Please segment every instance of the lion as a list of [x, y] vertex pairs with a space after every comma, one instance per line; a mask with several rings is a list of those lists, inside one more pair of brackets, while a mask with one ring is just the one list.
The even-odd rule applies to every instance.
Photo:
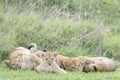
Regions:
[[41, 64], [41, 59], [37, 56], [34, 54], [24, 54], [22, 57], [21, 69], [28, 69], [32, 70], [33, 69], [40, 64]]
[[17, 56], [21, 55], [22, 54], [30, 54], [30, 50], [27, 49], [23, 47], [18, 47], [14, 49], [9, 55], [9, 59], [14, 58]]
[[67, 57], [62, 55], [58, 55], [56, 58], [56, 62], [61, 68], [65, 69], [64, 65], [64, 61], [68, 59], [70, 57]]
[[62, 68], [61, 69], [55, 61], [57, 56], [58, 56], [58, 53], [54, 52], [47, 51], [47, 53], [46, 51], [43, 55], [42, 53], [41, 61], [40, 65], [37, 66], [35, 70], [37, 70], [35, 71], [42, 73], [40, 72], [49, 73], [53, 72], [66, 74], [66, 70], [65, 72]]
[[82, 72], [83, 72], [83, 69], [85, 65], [90, 63], [92, 61], [88, 60], [90, 59], [90, 57], [84, 56], [79, 56], [75, 58], [79, 59], [79, 64], [78, 68], [79, 66], [79, 71]]
[[116, 67], [116, 63], [111, 59], [104, 57], [92, 57], [94, 58], [90, 58], [90, 60], [91, 62], [85, 65], [83, 71], [84, 72], [108, 72], [115, 71], [117, 66]]
[[12, 68], [20, 68], [21, 60], [22, 62], [21, 58], [23, 54], [30, 54], [30, 50], [27, 49], [23, 47], [18, 47], [16, 48], [12, 51], [10, 53], [8, 57], [9, 58], [3, 61], [3, 62], [5, 66]]
[[97, 71], [101, 72], [106, 71], [107, 67], [106, 64], [105, 64], [101, 61], [97, 60], [92, 62], [91, 60], [91, 63], [86, 64], [83, 69], [83, 72], [99, 72]]
[[75, 58], [70, 58], [66, 59], [63, 63], [64, 68], [70, 71], [76, 71], [80, 70], [80, 66], [82, 65], [79, 64], [79, 60]]
[[4, 60], [4, 62], [6, 65], [12, 69], [28, 69], [32, 70], [33, 69], [38, 65], [42, 62], [41, 61], [39, 57], [38, 57], [34, 54], [22, 54], [20, 55], [15, 57], [8, 60]]
[[115, 61], [106, 57], [95, 57], [91, 59], [94, 60], [98, 60], [102, 62], [106, 65], [107, 68], [105, 70], [109, 72], [109, 71], [112, 72], [110, 71], [115, 71], [117, 67], [117, 65]]
[[4, 60], [3, 62], [6, 66], [11, 68], [14, 69], [32, 69], [38, 65], [41, 64], [36, 61], [37, 59], [40, 63], [40, 60], [37, 54], [38, 54], [38, 51], [36, 55], [36, 53], [34, 54], [31, 53], [30, 50], [23, 47], [18, 47], [14, 49], [9, 55], [8, 60]]
[[69, 57], [64, 56], [62, 55], [58, 55], [56, 61], [59, 66], [64, 69], [71, 71], [82, 71], [82, 66], [80, 60], [79, 62], [79, 58]]
[[12, 69], [20, 69], [21, 64], [22, 60], [21, 61], [22, 54], [18, 54], [18, 56], [14, 55], [16, 56], [11, 56], [11, 57], [3, 61], [3, 64], [8, 67]]
[[18, 57], [17, 55], [15, 58], [7, 59], [2, 62], [3, 65], [12, 69], [20, 69], [20, 68], [21, 64], [20, 66], [21, 62], [20, 56]]

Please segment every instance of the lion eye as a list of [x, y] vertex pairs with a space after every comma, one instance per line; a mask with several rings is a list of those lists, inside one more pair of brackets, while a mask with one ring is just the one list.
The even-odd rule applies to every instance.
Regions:
[[44, 59], [47, 60], [48, 60], [48, 58]]
[[74, 68], [74, 66], [71, 67]]
[[20, 60], [17, 61], [20, 62]]
[[51, 58], [51, 60], [54, 60], [54, 58]]
[[79, 64], [78, 66], [80, 66]]

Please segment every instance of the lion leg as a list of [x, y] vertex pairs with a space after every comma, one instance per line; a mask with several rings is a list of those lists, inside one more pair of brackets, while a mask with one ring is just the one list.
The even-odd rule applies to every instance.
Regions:
[[61, 68], [56, 64], [55, 63], [53, 70], [55, 70], [57, 73], [61, 73], [66, 74], [67, 72]]

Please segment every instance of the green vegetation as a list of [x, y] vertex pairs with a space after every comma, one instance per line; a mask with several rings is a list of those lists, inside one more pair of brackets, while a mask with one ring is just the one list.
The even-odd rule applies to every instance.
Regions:
[[119, 43], [120, 35], [120, 29], [119, 25], [120, 21], [120, 17], [119, 15], [120, 9], [119, 4], [120, 6], [120, 1], [118, 0], [65, 0], [35, 0], [37, 1], [31, 0], [15, 0], [17, 1], [11, 0], [12, 1], [5, 0], [1, 0], [0, 3], [0, 11], [1, 9], [0, 16], [0, 60], [2, 60], [6, 58], [11, 50], [19, 46], [27, 47], [29, 43], [33, 42], [37, 43], [39, 51], [44, 49], [52, 51], [57, 51], [61, 53], [59, 54], [63, 54], [69, 56], [78, 56], [82, 55], [93, 56], [103, 56], [112, 57], [116, 59], [120, 59], [120, 53], [119, 55], [120, 47]]

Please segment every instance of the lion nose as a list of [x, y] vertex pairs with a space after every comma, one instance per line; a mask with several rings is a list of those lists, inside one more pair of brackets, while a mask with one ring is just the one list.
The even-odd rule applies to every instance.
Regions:
[[48, 63], [49, 67], [52, 63], [50, 60]]
[[52, 63], [48, 63], [49, 67], [51, 64]]

